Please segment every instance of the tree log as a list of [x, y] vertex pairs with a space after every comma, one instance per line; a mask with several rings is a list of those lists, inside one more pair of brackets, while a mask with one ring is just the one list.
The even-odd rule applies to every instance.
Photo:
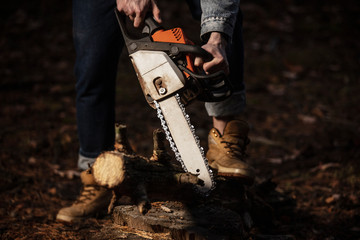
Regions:
[[133, 201], [137, 204], [139, 212], [145, 214], [151, 207], [147, 194], [148, 190], [164, 198], [174, 195], [180, 191], [188, 193], [182, 196], [182, 200], [187, 197], [192, 199], [196, 197], [191, 188], [196, 185], [202, 185], [203, 181], [193, 174], [184, 172], [179, 164], [170, 162], [171, 158], [167, 152], [164, 145], [165, 137], [163, 132], [158, 129], [154, 131], [154, 148], [152, 158], [147, 158], [134, 154], [128, 143], [126, 135], [126, 129], [124, 125], [116, 125], [116, 134], [115, 151], [110, 151], [102, 153], [96, 160], [92, 167], [93, 176], [97, 184], [113, 190], [113, 197], [108, 209], [111, 213], [115, 203], [121, 196], [126, 195], [131, 197]]
[[[125, 126], [117, 124], [115, 151], [105, 152], [98, 157], [92, 167], [94, 178], [99, 185], [113, 190], [113, 197], [108, 209], [110, 214], [113, 210], [116, 203], [123, 196], [128, 196], [137, 207], [126, 205], [116, 207], [113, 215], [115, 223], [151, 232], [170, 232], [173, 239], [248, 239], [247, 233], [252, 229], [254, 222], [271, 225], [273, 221], [273, 208], [263, 199], [267, 196], [276, 196], [275, 185], [270, 181], [266, 181], [254, 187], [246, 187], [240, 180], [222, 177], [215, 175], [216, 188], [207, 199], [194, 192], [195, 185], [204, 184], [195, 174], [185, 173], [177, 162], [173, 162], [164, 145], [164, 133], [160, 130], [154, 130], [154, 148], [152, 157], [146, 158], [135, 154], [129, 145], [127, 139]], [[153, 202], [150, 202], [148, 195], [152, 198]]]

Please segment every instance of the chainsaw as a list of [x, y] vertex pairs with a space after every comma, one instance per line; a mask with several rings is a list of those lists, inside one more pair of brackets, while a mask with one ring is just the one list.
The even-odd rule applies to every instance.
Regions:
[[157, 110], [157, 115], [173, 152], [185, 171], [196, 175], [201, 179], [203, 184], [197, 186], [197, 190], [206, 196], [215, 186], [213, 175], [198, 138], [195, 133], [195, 128], [190, 122], [189, 116], [185, 111], [185, 106], [189, 105], [195, 99], [208, 102], [221, 101], [231, 95], [231, 87], [223, 71], [210, 74], [201, 73], [193, 64], [195, 56], [200, 56], [206, 61], [211, 60], [213, 56], [202, 48], [193, 44], [190, 40], [186, 38], [181, 28], [175, 28], [166, 30], [155, 21], [151, 15], [146, 18], [140, 33], [134, 34], [136, 29], [129, 30], [129, 23], [127, 26], [127, 17], [115, 9], [116, 16], [132, 63], [146, 100], [150, 106]]

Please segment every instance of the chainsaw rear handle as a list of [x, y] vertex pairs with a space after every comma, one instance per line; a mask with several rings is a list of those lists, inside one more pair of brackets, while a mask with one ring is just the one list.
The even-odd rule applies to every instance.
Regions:
[[142, 28], [143, 37], [137, 38], [132, 37], [129, 33], [126, 27], [126, 15], [119, 12], [115, 7], [115, 12], [126, 46], [128, 50], [129, 55], [139, 50], [158, 51], [163, 51], [168, 53], [171, 57], [176, 57], [182, 54], [193, 54], [191, 55], [202, 57], [205, 61], [209, 61], [213, 58], [211, 54], [199, 46], [186, 44], [165, 42], [152, 42], [151, 35], [158, 30], [163, 28], [154, 20], [152, 16], [148, 15], [145, 20], [143, 30]]
[[180, 65], [179, 68], [183, 71], [187, 73], [192, 77], [193, 81], [196, 85], [200, 84], [201, 88], [201, 92], [197, 97], [198, 100], [206, 102], [217, 102], [222, 101], [229, 97], [233, 93], [233, 89], [231, 84], [228, 79], [224, 71], [220, 71], [210, 74], [197, 74], [191, 71], [185, 67]]

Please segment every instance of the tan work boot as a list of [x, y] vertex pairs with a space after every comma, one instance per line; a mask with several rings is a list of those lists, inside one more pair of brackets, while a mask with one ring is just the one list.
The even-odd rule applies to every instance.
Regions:
[[244, 183], [252, 184], [254, 180], [255, 174], [254, 170], [251, 166], [244, 162], [246, 155], [245, 150], [250, 141], [247, 135], [249, 130], [248, 124], [244, 121], [238, 120], [233, 120], [228, 122], [225, 127], [223, 136], [216, 128], [211, 129], [208, 138], [208, 145], [209, 149], [206, 155], [210, 165], [212, 168], [217, 170], [218, 175], [241, 178], [246, 182]]
[[69, 207], [61, 208], [56, 217], [57, 220], [68, 222], [78, 221], [96, 214], [101, 210], [105, 208], [109, 205], [112, 195], [111, 191], [107, 189], [96, 184], [92, 173], [89, 169], [81, 173], [81, 180], [83, 184], [83, 189], [80, 195], [76, 201]]

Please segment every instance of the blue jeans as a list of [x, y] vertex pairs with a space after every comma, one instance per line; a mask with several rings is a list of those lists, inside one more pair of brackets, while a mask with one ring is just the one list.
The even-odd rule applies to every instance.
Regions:
[[[113, 149], [114, 141], [115, 103], [115, 81], [119, 56], [124, 45], [120, 30], [113, 10], [116, 5], [116, 1], [77, 0], [73, 0], [73, 34], [76, 53], [75, 71], [76, 83], [76, 101], [78, 133], [80, 144], [78, 167], [83, 170], [88, 168], [88, 164], [92, 164], [94, 160], [101, 152]], [[234, 32], [233, 41], [228, 50], [228, 58], [230, 66], [230, 78], [235, 90], [234, 99], [223, 103], [206, 104], [207, 109], [210, 116], [216, 116], [237, 115], [242, 111], [245, 104], [243, 77], [243, 53], [241, 29], [241, 18], [238, 17], [237, 26]], [[198, 1], [190, 1], [194, 4], [191, 7], [193, 15], [199, 17], [200, 12]]]

